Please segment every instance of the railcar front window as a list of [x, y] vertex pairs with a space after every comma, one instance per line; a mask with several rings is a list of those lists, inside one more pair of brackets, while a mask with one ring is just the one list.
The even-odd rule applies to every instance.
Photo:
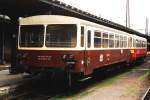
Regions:
[[77, 43], [77, 26], [73, 24], [51, 24], [53, 25], [48, 25], [46, 31], [46, 46], [49, 47], [75, 47]]
[[20, 35], [19, 46], [22, 47], [42, 47], [44, 43], [44, 26], [40, 25], [22, 25], [20, 28]]

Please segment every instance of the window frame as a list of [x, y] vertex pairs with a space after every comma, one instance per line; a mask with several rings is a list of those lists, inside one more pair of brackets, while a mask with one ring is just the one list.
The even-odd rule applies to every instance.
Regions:
[[[80, 32], [80, 47], [84, 47], [85, 45], [85, 26], [81, 25], [80, 29], [81, 27]], [[83, 27], [83, 31], [82, 30]], [[83, 32], [83, 34], [81, 33]], [[82, 41], [82, 39], [83, 39], [83, 40]]]
[[119, 34], [115, 34], [115, 48], [119, 48], [120, 46], [119, 38]]
[[[78, 37], [78, 25], [76, 24], [48, 24], [46, 25], [45, 34], [45, 47], [48, 48], [76, 48], [78, 45], [78, 41], [77, 43]], [[58, 47], [56, 46], [47, 46], [46, 43], [47, 39], [46, 41], [47, 37], [46, 38], [47, 34], [47, 27], [51, 25], [74, 25], [76, 28], [76, 40], [75, 38], [76, 42], [75, 46], [71, 47], [65, 47], [61, 46], [63, 47], [59, 46]]]
[[[114, 48], [115, 46], [115, 34], [113, 33], [109, 33], [109, 48]], [[110, 41], [113, 41], [113, 45], [112, 46], [110, 45], [112, 42], [110, 44]], [[113, 38], [110, 37], [113, 36]]]
[[[109, 48], [109, 33], [107, 32], [102, 32], [102, 48]], [[104, 37], [104, 34], [107, 34], [107, 37]], [[105, 43], [104, 45], [104, 40], [106, 42], [107, 41], [106, 45]]]
[[[102, 48], [102, 32], [98, 30], [94, 30], [94, 48]], [[95, 39], [100, 39], [100, 46], [98, 46], [96, 47], [95, 43]], [[95, 37], [96, 33], [100, 34], [100, 36]]]

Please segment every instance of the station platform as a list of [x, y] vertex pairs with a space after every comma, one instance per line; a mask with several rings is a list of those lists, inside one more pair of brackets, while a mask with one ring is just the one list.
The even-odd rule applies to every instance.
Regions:
[[0, 68], [3, 67], [7, 67], [5, 68], [10, 67], [10, 64], [3, 64], [5, 65], [0, 64]]
[[3, 64], [5, 65], [0, 64], [0, 71], [3, 70], [9, 69], [10, 65], [11, 64]]
[[23, 74], [13, 74], [15, 75], [10, 74], [8, 69], [4, 70], [1, 70], [0, 73], [0, 87], [1, 87], [13, 84], [17, 83], [23, 79]]

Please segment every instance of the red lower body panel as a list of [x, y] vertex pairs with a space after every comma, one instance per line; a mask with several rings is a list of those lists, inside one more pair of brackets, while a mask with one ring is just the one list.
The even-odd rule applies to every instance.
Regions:
[[130, 62], [135, 61], [138, 57], [142, 57], [146, 56], [146, 50], [144, 49], [134, 49], [134, 53], [133, 51], [132, 53], [130, 49], [110, 49], [108, 50], [74, 50], [66, 51], [68, 50], [61, 51], [55, 50], [40, 50], [42, 51], [34, 50], [22, 50], [18, 51], [20, 52], [22, 56], [20, 62], [23, 65], [28, 67], [28, 69], [48, 68], [56, 68], [60, 69], [65, 70], [66, 66], [67, 66], [67, 62], [63, 60], [63, 56], [67, 54], [71, 54], [75, 57], [74, 58], [76, 61], [74, 65], [73, 72], [77, 73], [82, 72], [86, 75], [88, 75], [92, 73], [94, 69], [95, 69], [109, 65], [116, 63], [123, 62]]

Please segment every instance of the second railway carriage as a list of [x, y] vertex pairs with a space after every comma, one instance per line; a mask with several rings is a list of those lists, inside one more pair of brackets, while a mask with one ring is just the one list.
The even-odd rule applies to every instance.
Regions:
[[92, 74], [95, 69], [106, 66], [112, 64], [123, 62], [130, 63], [136, 61], [137, 58], [142, 58], [146, 57], [147, 48], [146, 46], [147, 42], [146, 39], [129, 33], [108, 27], [91, 22], [84, 20], [72, 17], [59, 15], [41, 15], [37, 16], [33, 16], [25, 18], [20, 18], [19, 21], [18, 49], [19, 54], [18, 59], [18, 64], [24, 67], [24, 71], [32, 73], [36, 71], [40, 72], [42, 70], [50, 70], [55, 71], [55, 68], [71, 74], [73, 73], [78, 74], [88, 75]]

